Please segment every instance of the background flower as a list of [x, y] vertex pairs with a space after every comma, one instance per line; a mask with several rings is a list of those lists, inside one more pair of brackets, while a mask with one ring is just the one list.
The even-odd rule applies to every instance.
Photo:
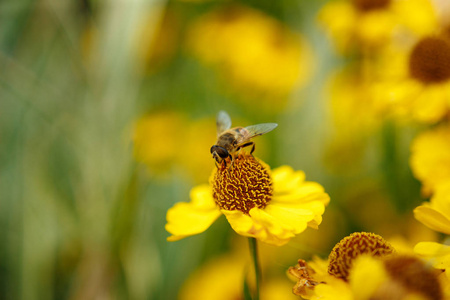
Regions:
[[310, 76], [313, 60], [312, 52], [308, 43], [301, 35], [292, 31], [289, 27], [261, 11], [241, 5], [234, 4], [226, 6], [203, 15], [193, 24], [189, 30], [187, 42], [189, 50], [204, 63], [217, 69], [225, 81], [240, 93], [244, 95], [241, 99], [249, 106], [256, 106], [266, 111], [278, 111], [285, 106], [288, 100], [287, 96], [297, 88], [304, 85]]
[[428, 195], [432, 193], [439, 185], [447, 182], [450, 178], [450, 156], [449, 152], [450, 146], [449, 140], [450, 134], [450, 128], [447, 124], [439, 127], [425, 131], [416, 137], [411, 146], [411, 155], [410, 162], [413, 173], [423, 184], [423, 191]]

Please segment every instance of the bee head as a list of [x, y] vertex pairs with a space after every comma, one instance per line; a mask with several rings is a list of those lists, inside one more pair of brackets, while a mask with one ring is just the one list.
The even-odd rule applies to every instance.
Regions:
[[222, 159], [224, 159], [231, 155], [229, 153], [225, 148], [217, 145], [213, 145], [210, 150], [211, 153], [217, 161], [219, 156]]

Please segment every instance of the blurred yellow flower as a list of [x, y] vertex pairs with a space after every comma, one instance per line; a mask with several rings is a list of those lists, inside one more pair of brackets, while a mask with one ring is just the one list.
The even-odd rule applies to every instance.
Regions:
[[240, 235], [256, 238], [263, 242], [280, 246], [286, 243], [293, 237], [302, 232], [308, 227], [317, 228], [321, 222], [325, 207], [329, 201], [329, 197], [318, 183], [305, 181], [305, 174], [286, 166], [279, 167], [271, 172], [270, 167], [246, 153], [236, 158], [233, 165], [230, 169], [222, 165], [213, 171], [210, 185], [200, 185], [191, 190], [191, 203], [178, 203], [167, 212], [167, 219], [166, 230], [172, 234], [167, 240], [175, 241], [204, 231], [223, 213], [234, 230]]
[[379, 73], [373, 84], [372, 91], [374, 99], [389, 112], [404, 119], [429, 124], [435, 123], [447, 116], [450, 110], [450, 39], [444, 35], [433, 34], [425, 36], [406, 47], [402, 46], [393, 46], [382, 53], [378, 63]]
[[[300, 259], [298, 265], [290, 268], [288, 272], [297, 282], [293, 289], [294, 293], [308, 299], [320, 299], [324, 300], [339, 299], [357, 300], [374, 299], [443, 299], [442, 285], [436, 273], [416, 257], [409, 255], [397, 255], [391, 251], [386, 252], [387, 242], [377, 235], [364, 233], [356, 233], [342, 240], [333, 250], [328, 261], [328, 272], [327, 272], [326, 261], [316, 258], [308, 264]], [[336, 264], [336, 254], [344, 259], [340, 263]]]
[[424, 194], [428, 195], [434, 191], [437, 186], [450, 181], [450, 125], [443, 125], [423, 132], [416, 137], [412, 143], [411, 148], [411, 152], [410, 163], [414, 176], [422, 182]]
[[[232, 255], [227, 255], [214, 259], [207, 263], [198, 270], [189, 276], [188, 280], [184, 284], [179, 295], [179, 300], [208, 300], [212, 299], [219, 300], [230, 300], [243, 299], [243, 287], [246, 276], [246, 269], [242, 264], [247, 264], [249, 270], [250, 262], [249, 257], [241, 255], [234, 254]], [[271, 278], [264, 281], [261, 287], [260, 296], [260, 300], [270, 300], [274, 299], [287, 300], [293, 300], [298, 299], [291, 291], [291, 284], [288, 280], [284, 280], [280, 278]], [[250, 276], [247, 281], [252, 284]]]
[[436, 26], [437, 22], [433, 8], [430, 2], [425, 0], [340, 0], [338, 1], [330, 1], [321, 10], [318, 17], [319, 21], [323, 24], [340, 52], [364, 51], [371, 48], [375, 48], [386, 45], [394, 35], [398, 35], [404, 28], [406, 32], [417, 34], [422, 34], [429, 31]]
[[[199, 18], [189, 30], [187, 45], [191, 52], [203, 62], [208, 65], [218, 68], [225, 79], [229, 81], [236, 91], [245, 96], [243, 100], [247, 100], [253, 105], [272, 110], [279, 109], [282, 102], [286, 103], [285, 99], [294, 89], [303, 85], [310, 75], [312, 67], [312, 52], [309, 46], [301, 36], [292, 32], [285, 26], [276, 20], [261, 12], [248, 7], [233, 5], [213, 11]], [[273, 98], [278, 100], [274, 103]], [[255, 103], [254, 98], [259, 101]]]
[[357, 68], [347, 68], [337, 72], [330, 77], [326, 91], [326, 95], [329, 100], [329, 113], [333, 123], [333, 135], [328, 144], [325, 159], [328, 166], [340, 172], [356, 171], [353, 169], [358, 167], [358, 160], [361, 160], [364, 155], [365, 146], [368, 138], [382, 123], [383, 117], [383, 109], [372, 99], [368, 84], [363, 74], [364, 70], [354, 70]]
[[213, 164], [209, 150], [213, 141], [216, 139], [216, 129], [210, 125], [213, 121], [207, 118], [190, 120], [183, 114], [173, 111], [159, 111], [144, 116], [135, 122], [133, 139], [134, 143], [134, 153], [136, 160], [147, 165], [151, 171], [160, 175], [166, 173], [172, 168], [177, 166], [187, 171], [190, 177], [195, 182], [203, 182], [210, 176], [210, 169]]
[[207, 300], [211, 299], [224, 300], [240, 299], [242, 296], [243, 288], [243, 284], [246, 277], [245, 270], [242, 263], [250, 264], [250, 260], [246, 261], [243, 256], [233, 255], [229, 255], [214, 259], [207, 263], [190, 275], [180, 291], [179, 296], [179, 300]]
[[180, 128], [184, 128], [186, 121], [184, 116], [173, 111], [161, 111], [144, 116], [135, 122], [133, 137], [134, 147], [134, 154], [137, 160], [148, 165], [153, 171], [160, 172], [165, 172], [172, 166], [177, 157], [180, 150], [179, 144], [183, 137]]

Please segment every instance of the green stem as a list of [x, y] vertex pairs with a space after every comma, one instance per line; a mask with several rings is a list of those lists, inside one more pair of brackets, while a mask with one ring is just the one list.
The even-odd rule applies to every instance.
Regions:
[[255, 273], [256, 290], [255, 293], [254, 300], [259, 300], [260, 291], [259, 286], [261, 278], [261, 271], [258, 259], [258, 257], [257, 240], [254, 238], [249, 238], [249, 242], [250, 250], [254, 265]]

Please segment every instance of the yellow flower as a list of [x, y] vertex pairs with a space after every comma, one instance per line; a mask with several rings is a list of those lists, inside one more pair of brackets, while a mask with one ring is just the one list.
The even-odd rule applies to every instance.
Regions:
[[[215, 128], [209, 125], [214, 121], [206, 118], [190, 120], [183, 114], [173, 111], [159, 111], [144, 116], [136, 121], [134, 128], [134, 153], [136, 160], [147, 165], [152, 172], [162, 175], [175, 167], [180, 167], [187, 171], [190, 179], [194, 179], [194, 182], [203, 182], [210, 176], [211, 155], [208, 150], [211, 146], [211, 141], [215, 139], [217, 135]], [[261, 143], [265, 143], [262, 139]]]
[[[245, 261], [242, 256], [233, 255], [229, 255], [214, 259], [207, 263], [190, 275], [180, 291], [179, 298], [181, 300], [207, 300], [211, 299], [224, 300], [238, 299], [242, 296], [243, 287], [242, 287], [245, 277], [244, 269], [242, 263]], [[250, 264], [249, 260], [246, 264]]]
[[179, 148], [178, 143], [183, 137], [179, 129], [183, 127], [186, 122], [185, 117], [178, 113], [171, 111], [161, 111], [144, 116], [135, 122], [133, 138], [134, 146], [134, 155], [137, 161], [144, 163], [150, 167], [154, 171], [163, 173], [169, 169], [177, 159]]
[[405, 43], [401, 45], [394, 45], [382, 53], [378, 62], [378, 73], [374, 81], [372, 89], [374, 100], [384, 107], [392, 114], [408, 120], [429, 124], [435, 123], [447, 116], [450, 110], [450, 40], [445, 34], [431, 33], [411, 43]]
[[328, 273], [326, 273], [325, 261], [318, 259], [309, 264], [299, 259], [299, 265], [289, 268], [289, 273], [295, 277], [298, 281], [293, 290], [297, 294], [308, 299], [321, 300], [342, 299], [348, 300], [383, 299], [444, 299], [442, 290], [442, 286], [437, 274], [419, 259], [410, 255], [398, 255], [393, 252], [393, 248], [378, 235], [365, 233], [356, 233], [345, 238], [335, 246], [328, 260]]
[[[210, 12], [201, 17], [193, 24], [188, 33], [188, 49], [204, 63], [218, 69], [223, 77], [230, 82], [233, 89], [246, 96], [241, 100], [248, 101], [250, 105], [255, 105], [254, 99], [258, 99], [258, 106], [267, 110], [272, 111], [287, 103], [286, 98], [294, 89], [303, 85], [310, 75], [312, 59], [312, 52], [304, 39], [300, 36], [292, 32], [285, 26], [276, 20], [261, 12], [244, 6], [233, 5]], [[272, 101], [275, 96], [278, 102]]]
[[[208, 300], [212, 299], [219, 300], [228, 300], [243, 299], [243, 288], [244, 280], [246, 276], [243, 264], [250, 265], [250, 260], [245, 256], [235, 254], [232, 254], [213, 259], [189, 276], [188, 280], [184, 284], [179, 295], [179, 300]], [[281, 300], [293, 300], [298, 299], [290, 290], [291, 285], [289, 281], [278, 278], [270, 278], [261, 285], [260, 298], [262, 300], [280, 299]], [[253, 284], [250, 279], [248, 284]]]
[[431, 4], [428, 0], [347, 0], [342, 0], [338, 1], [331, 1], [323, 7], [319, 14], [319, 20], [324, 26], [335, 43], [337, 49], [341, 52], [353, 52], [355, 49], [360, 51], [365, 49], [383, 46], [391, 40], [394, 34], [398, 34], [403, 31], [415, 34], [422, 34], [429, 31], [436, 26], [437, 20]]
[[329, 98], [329, 105], [330, 113], [333, 123], [333, 136], [330, 140], [325, 157], [328, 166], [336, 169], [340, 172], [355, 171], [351, 168], [359, 167], [357, 163], [364, 156], [365, 144], [367, 144], [367, 139], [374, 130], [378, 128], [382, 120], [382, 108], [378, 107], [371, 97], [369, 87], [360, 69], [355, 72], [355, 68], [348, 68], [335, 73], [329, 82], [327, 90], [327, 98]]
[[411, 148], [411, 154], [410, 163], [414, 176], [422, 182], [425, 194], [429, 194], [435, 190], [437, 186], [450, 181], [450, 125], [443, 125], [424, 132], [417, 136], [412, 143]]
[[239, 234], [248, 237], [252, 237], [267, 243], [277, 245], [283, 245], [296, 235], [302, 232], [308, 227], [317, 228], [321, 222], [325, 207], [329, 201], [329, 197], [318, 183], [305, 181], [305, 174], [300, 171], [295, 171], [286, 165], [271, 171], [267, 165], [257, 160], [248, 154], [242, 154], [235, 159], [232, 167], [228, 168], [221, 164], [213, 173], [210, 185], [203, 185], [195, 187], [191, 192], [191, 203], [178, 203], [167, 212], [167, 219], [166, 230], [172, 234], [167, 240], [174, 241], [205, 231], [221, 214], [225, 215], [232, 228]]

